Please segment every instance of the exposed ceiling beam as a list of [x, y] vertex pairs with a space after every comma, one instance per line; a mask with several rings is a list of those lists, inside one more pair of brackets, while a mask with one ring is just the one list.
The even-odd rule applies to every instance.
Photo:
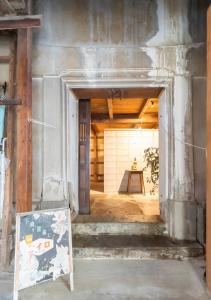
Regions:
[[158, 118], [155, 116], [146, 116], [148, 117], [144, 117], [141, 119], [115, 119], [111, 120], [107, 119], [93, 119], [91, 120], [91, 124], [99, 124], [103, 123], [108, 124], [134, 124], [151, 123], [158, 123]]
[[94, 135], [96, 135], [96, 126], [92, 124], [91, 126], [91, 130]]
[[[150, 100], [151, 99], [146, 99], [144, 104], [141, 108], [138, 115], [138, 119], [142, 119], [142, 118], [144, 115]], [[137, 123], [134, 127], [135, 128], [139, 128], [140, 127]]]
[[41, 26], [42, 16], [40, 15], [32, 15], [30, 16], [26, 15], [24, 16], [14, 16], [0, 17], [0, 30], [16, 29], [27, 28], [32, 28], [39, 27]]
[[[137, 119], [137, 115], [138, 117], [137, 113], [132, 113], [130, 114], [115, 114], [115, 118], [114, 116], [113, 119], [133, 119], [131, 118]], [[91, 116], [92, 119], [100, 120], [103, 119], [108, 119], [108, 115], [104, 113], [92, 113]]]
[[149, 102], [149, 99], [148, 99], [146, 100], [145, 101], [145, 102], [143, 106], [142, 106], [138, 115], [138, 119], [141, 119], [145, 112]]
[[110, 120], [114, 119], [113, 118], [113, 100], [111, 99], [107, 99], [107, 101], [109, 116]]
[[95, 124], [91, 124], [91, 128], [96, 135], [98, 132], [99, 132], [97, 126]]
[[154, 123], [154, 125], [153, 123], [151, 128], [153, 129], [157, 129], [159, 125], [158, 123]]

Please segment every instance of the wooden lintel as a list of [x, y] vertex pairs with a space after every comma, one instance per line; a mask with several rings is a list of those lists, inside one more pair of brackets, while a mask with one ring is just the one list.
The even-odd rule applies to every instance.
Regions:
[[98, 124], [102, 123], [109, 124], [132, 124], [151, 123], [158, 123], [158, 118], [153, 116], [149, 116], [141, 119], [115, 119], [111, 120], [107, 119], [96, 119], [98, 120], [92, 119], [91, 122], [93, 124]]
[[24, 16], [14, 16], [0, 17], [0, 30], [20, 29], [27, 28], [33, 28], [40, 27], [41, 25], [42, 16], [40, 15], [26, 15]]
[[112, 99], [107, 99], [108, 111], [109, 115], [109, 119], [112, 120], [113, 118], [113, 103]]

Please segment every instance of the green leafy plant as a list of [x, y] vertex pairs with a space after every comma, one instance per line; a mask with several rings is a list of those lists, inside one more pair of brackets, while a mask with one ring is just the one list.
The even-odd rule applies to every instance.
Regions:
[[144, 161], [146, 165], [145, 164], [144, 170], [150, 169], [151, 175], [151, 176], [146, 178], [147, 182], [153, 184], [153, 186], [150, 192], [150, 194], [156, 194], [154, 193], [158, 190], [159, 182], [159, 149], [155, 147], [150, 147], [144, 150]]

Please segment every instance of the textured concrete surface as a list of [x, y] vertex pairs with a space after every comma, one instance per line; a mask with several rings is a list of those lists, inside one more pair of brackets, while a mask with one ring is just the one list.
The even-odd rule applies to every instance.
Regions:
[[75, 258], [108, 258], [115, 259], [113, 258], [136, 259], [183, 259], [202, 256], [204, 253], [203, 247], [199, 244], [195, 242], [173, 240], [165, 236], [150, 236], [144, 235], [140, 236], [130, 235], [125, 235], [119, 236], [113, 235], [99, 235], [91, 236], [83, 235], [75, 235], [73, 239], [73, 253]]
[[[114, 81], [121, 87], [135, 83], [154, 85], [165, 84], [167, 100], [162, 99], [163, 105], [161, 109], [163, 133], [162, 144], [162, 185], [161, 189], [162, 205], [162, 215], [166, 216], [169, 234], [173, 237], [194, 240], [197, 232], [196, 224], [200, 224], [197, 231], [204, 231], [203, 199], [197, 212], [197, 201], [203, 198], [204, 187], [204, 178], [200, 175], [205, 173], [205, 165], [201, 160], [201, 151], [195, 151], [193, 160], [193, 149], [184, 143], [194, 143], [203, 147], [198, 133], [194, 138], [192, 124], [197, 127], [202, 117], [206, 101], [204, 96], [205, 86], [200, 84], [197, 93], [193, 87], [195, 79], [199, 78], [205, 79], [206, 17], [206, 9], [211, 1], [181, 0], [154, 0], [150, 1], [140, 0], [118, 0], [114, 1], [80, 0], [43, 1], [39, 0], [34, 2], [34, 14], [39, 13], [43, 15], [43, 28], [34, 31], [33, 50], [33, 118], [53, 125], [57, 129], [34, 126], [33, 131], [33, 197], [33, 201], [52, 200], [64, 200], [67, 189], [65, 166], [69, 166], [73, 173], [77, 172], [77, 163], [72, 165], [65, 161], [68, 151], [65, 147], [65, 136], [73, 136], [66, 128], [64, 115], [72, 116], [73, 108], [69, 109], [65, 102], [69, 95], [65, 94], [69, 88], [62, 90], [61, 80], [65, 74], [70, 80], [81, 80], [81, 86], [86, 87], [96, 86], [105, 79], [113, 86]], [[192, 113], [192, 105], [195, 109], [200, 118], [195, 118]], [[68, 183], [77, 190], [74, 177]], [[71, 145], [71, 154], [76, 150], [74, 141]], [[78, 206], [77, 191], [73, 198]], [[197, 175], [198, 165], [199, 160], [201, 173]], [[200, 103], [201, 109], [197, 108], [196, 101]], [[200, 232], [201, 242], [204, 233]]]
[[90, 192], [91, 214], [89, 218], [90, 222], [139, 222], [148, 222], [155, 223], [160, 221], [159, 201], [156, 196], [145, 196], [140, 193], [131, 194], [123, 193], [105, 193], [101, 191], [96, 191], [93, 186]]
[[[118, 260], [97, 260], [99, 261], [74, 260], [74, 278], [75, 288], [74, 292], [70, 293], [68, 287], [68, 277], [61, 278], [54, 282], [50, 282], [27, 289], [20, 292], [20, 300], [44, 300], [48, 299], [55, 300], [67, 300], [71, 299], [78, 300], [148, 300], [152, 299], [167, 300], [209, 300], [203, 280], [204, 264], [203, 260], [182, 261], [174, 261], [168, 260], [162, 261]], [[12, 300], [12, 275], [5, 274], [1, 274], [0, 279], [0, 300]]]
[[72, 224], [72, 228], [73, 234], [86, 235], [97, 235], [101, 234], [108, 235], [139, 235], [143, 234], [154, 235], [162, 235], [166, 233], [166, 225], [163, 223], [151, 223], [145, 222], [139, 223], [137, 222], [135, 223], [106, 222], [90, 222], [89, 220], [89, 216], [77, 216], [76, 218]]

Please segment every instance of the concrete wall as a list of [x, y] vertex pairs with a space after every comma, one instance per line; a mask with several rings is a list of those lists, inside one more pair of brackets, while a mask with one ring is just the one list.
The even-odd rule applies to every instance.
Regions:
[[[169, 97], [172, 96], [172, 120], [173, 136], [169, 155], [174, 158], [171, 166], [172, 178], [169, 188], [170, 192], [166, 198], [169, 204], [169, 232], [174, 237], [196, 239], [196, 226], [202, 230], [203, 225], [204, 181], [200, 175], [205, 171], [205, 161], [201, 157], [201, 151], [193, 151], [192, 147], [184, 144], [184, 142], [200, 144], [201, 138], [193, 128], [198, 127], [200, 117], [203, 121], [205, 102], [205, 64], [206, 10], [210, 1], [190, 0], [118, 0], [114, 1], [110, 0], [99, 1], [95, 0], [36, 0], [34, 4], [34, 12], [43, 14], [43, 28], [34, 30], [33, 51], [33, 74], [36, 78], [48, 77], [49, 87], [54, 90], [52, 75], [60, 78], [72, 70], [81, 70], [81, 74], [91, 83], [97, 79], [91, 70], [100, 70], [118, 71], [121, 79], [121, 70], [125, 77], [131, 69], [139, 71], [146, 80], [153, 78], [162, 81], [162, 77], [172, 82], [172, 89], [169, 93]], [[49, 114], [44, 110], [54, 109], [51, 105], [51, 96], [40, 99], [45, 101], [46, 108], [36, 108], [34, 114], [41, 109], [43, 116]], [[33, 90], [35, 95], [40, 88], [40, 82], [38, 78]], [[33, 190], [36, 195], [41, 198], [40, 190]], [[56, 113], [51, 117], [51, 122], [55, 121]], [[41, 143], [41, 147], [43, 152], [47, 146]], [[60, 167], [53, 172], [60, 174]], [[34, 144], [36, 149], [36, 138], [34, 134]], [[193, 118], [194, 108], [197, 115]], [[200, 174], [197, 167], [200, 162]], [[61, 144], [58, 138], [57, 147]], [[57, 155], [61, 159], [59, 149]], [[196, 199], [201, 205], [196, 205]], [[200, 129], [204, 130], [204, 123]], [[200, 100], [197, 95], [201, 95]]]

